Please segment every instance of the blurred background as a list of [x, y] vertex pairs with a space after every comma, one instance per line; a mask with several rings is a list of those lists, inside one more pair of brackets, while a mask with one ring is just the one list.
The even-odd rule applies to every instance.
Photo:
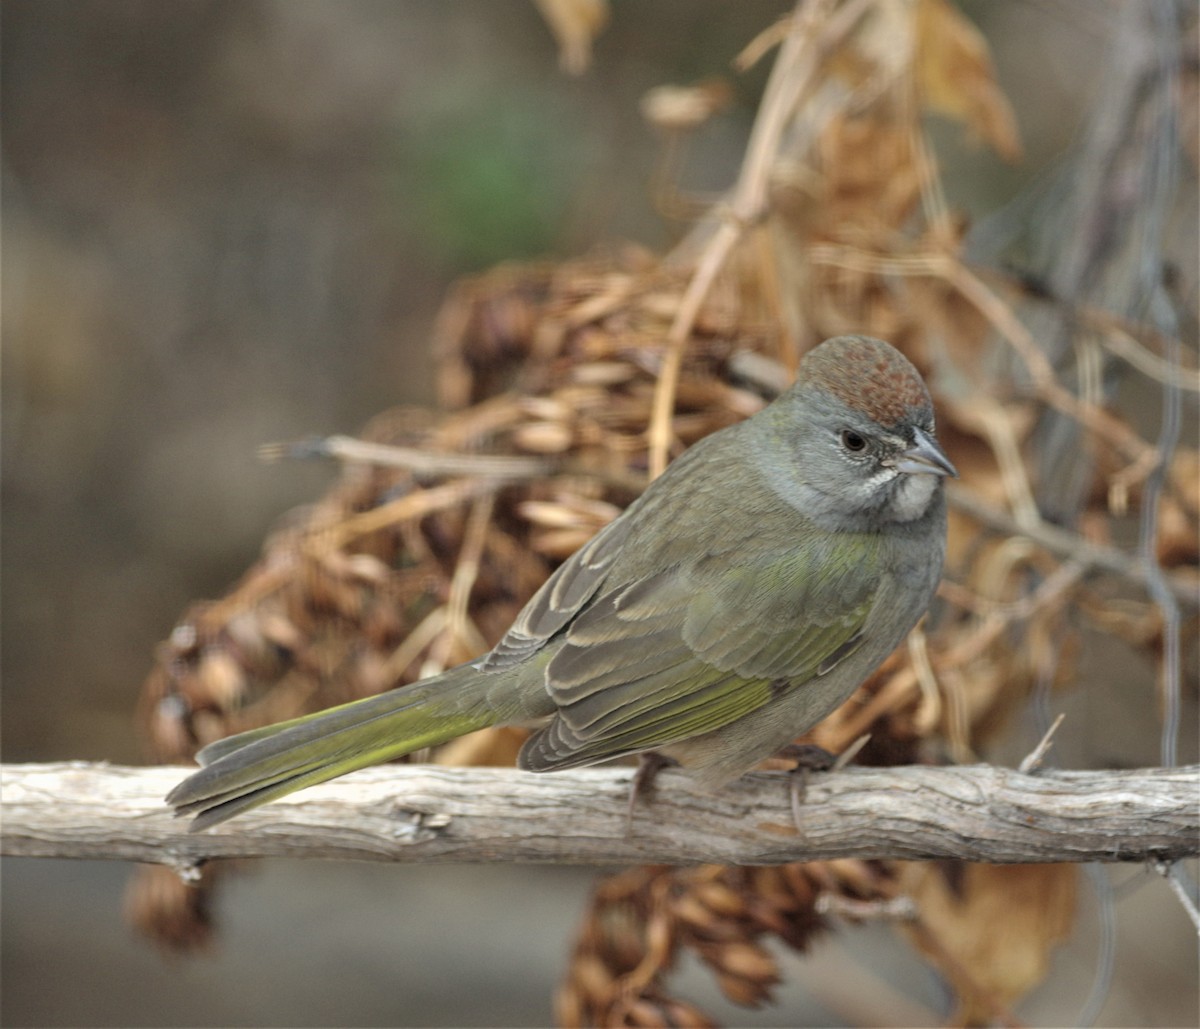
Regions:
[[[352, 0], [7, 0], [0, 9], [0, 86], [3, 98], [3, 617], [3, 758], [5, 762], [80, 759], [135, 763], [143, 758], [131, 715], [155, 647], [191, 599], [218, 596], [252, 562], [273, 522], [332, 482], [332, 467], [256, 460], [260, 443], [355, 430], [386, 406], [432, 403], [429, 329], [450, 283], [506, 259], [575, 256], [607, 240], [632, 239], [661, 250], [684, 228], [657, 215], [651, 185], [662, 144], [639, 114], [639, 99], [653, 86], [727, 76], [733, 103], [690, 146], [682, 186], [706, 198], [733, 182], [766, 69], [735, 76], [730, 59], [789, 7], [774, 0], [669, 0], [615, 6], [586, 75], [567, 76], [539, 10], [527, 0]], [[218, 948], [194, 960], [167, 959], [128, 931], [119, 912], [128, 869], [118, 864], [7, 860], [2, 870], [2, 1018], [4, 1025], [543, 1025], [592, 873], [562, 868], [403, 868], [274, 862], [253, 868], [223, 889]], [[1013, 169], [938, 132], [951, 203], [980, 218], [1047, 174], [1070, 146], [1105, 68], [1106, 8], [1080, 0], [1040, 3], [963, 5], [987, 36], [1026, 143], [1026, 162]], [[846, 1020], [918, 1024], [943, 1001], [931, 975], [887, 945], [886, 930], [846, 932], [791, 969], [779, 1006], [756, 1014], [728, 1006], [698, 969], [683, 970], [691, 995], [728, 1024], [828, 1024]], [[1195, 937], [1162, 883], [1127, 868], [1119, 878], [1139, 903], [1118, 941], [1118, 984], [1102, 1014], [1102, 1024], [1195, 1024]], [[1073, 1021], [1095, 969], [1096, 916], [1085, 903], [1075, 941], [1023, 1015], [1043, 1025]], [[854, 963], [854, 1000], [837, 996], [838, 970]]]

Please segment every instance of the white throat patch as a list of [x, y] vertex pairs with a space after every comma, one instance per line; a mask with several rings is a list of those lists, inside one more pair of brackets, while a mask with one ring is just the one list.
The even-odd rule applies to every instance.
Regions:
[[935, 474], [915, 474], [903, 473], [889, 503], [889, 509], [895, 520], [903, 522], [915, 520], [925, 514], [938, 484], [939, 476]]

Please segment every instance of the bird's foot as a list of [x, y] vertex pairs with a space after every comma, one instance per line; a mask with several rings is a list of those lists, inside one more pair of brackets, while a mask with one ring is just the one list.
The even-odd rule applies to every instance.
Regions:
[[631, 781], [628, 801], [627, 818], [627, 835], [632, 833], [632, 826], [635, 809], [640, 796], [648, 796], [653, 793], [655, 779], [663, 768], [678, 764], [674, 760], [655, 751], [646, 751], [638, 754], [638, 767]]
[[814, 771], [838, 771], [850, 763], [862, 749], [871, 737], [868, 733], [853, 741], [840, 755], [835, 755], [821, 747], [810, 744], [791, 744], [781, 750], [777, 756], [793, 760], [797, 763], [789, 773], [790, 798], [794, 824], [798, 832], [802, 832], [801, 821], [801, 808], [806, 799], [809, 774]]

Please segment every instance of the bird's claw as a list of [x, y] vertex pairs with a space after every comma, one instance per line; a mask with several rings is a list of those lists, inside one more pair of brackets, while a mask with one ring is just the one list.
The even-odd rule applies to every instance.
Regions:
[[631, 781], [629, 792], [626, 825], [626, 832], [629, 836], [632, 832], [634, 814], [639, 796], [651, 794], [654, 788], [654, 782], [661, 769], [678, 763], [656, 751], [647, 751], [638, 754], [638, 767]]
[[838, 755], [813, 744], [790, 744], [779, 752], [778, 756], [794, 760], [796, 765], [788, 772], [790, 800], [793, 819], [797, 831], [802, 833], [801, 820], [801, 808], [806, 799], [809, 774], [814, 771], [839, 771], [853, 760], [869, 740], [869, 733], [857, 739]]

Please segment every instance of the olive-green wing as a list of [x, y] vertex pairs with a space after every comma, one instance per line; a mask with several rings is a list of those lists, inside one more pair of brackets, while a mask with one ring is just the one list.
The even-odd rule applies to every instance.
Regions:
[[730, 564], [729, 555], [659, 572], [631, 584], [598, 592], [570, 621], [545, 671], [547, 687], [559, 710], [552, 722], [525, 746], [521, 763], [534, 770], [568, 767], [661, 746], [718, 729], [756, 710], [784, 690], [796, 688], [827, 671], [857, 647], [875, 596], [874, 584], [854, 585], [874, 543], [870, 537], [853, 537], [856, 561], [831, 563], [814, 547], [796, 546], [781, 554], [763, 553], [741, 564]]
[[[714, 529], [708, 517], [696, 517], [696, 512], [713, 507], [715, 487], [708, 476], [696, 474], [696, 466], [715, 459], [738, 426], [699, 441], [674, 461], [629, 508], [560, 566], [523, 609], [511, 628], [479, 665], [484, 671], [518, 666], [559, 637], [571, 623], [602, 594], [620, 588], [609, 581], [615, 569], [628, 564], [631, 552], [644, 564], [633, 577], [627, 571], [616, 575], [616, 583], [623, 586], [638, 577], [677, 565], [692, 546], [713, 552], [738, 546], [743, 536], [726, 532], [721, 544], [711, 543], [702, 537]], [[681, 516], [691, 524], [681, 530]]]
[[482, 670], [509, 668], [524, 662], [564, 629], [593, 598], [600, 589], [623, 544], [628, 523], [617, 519], [577, 551], [552, 574], [526, 605], [505, 635], [480, 663]]

